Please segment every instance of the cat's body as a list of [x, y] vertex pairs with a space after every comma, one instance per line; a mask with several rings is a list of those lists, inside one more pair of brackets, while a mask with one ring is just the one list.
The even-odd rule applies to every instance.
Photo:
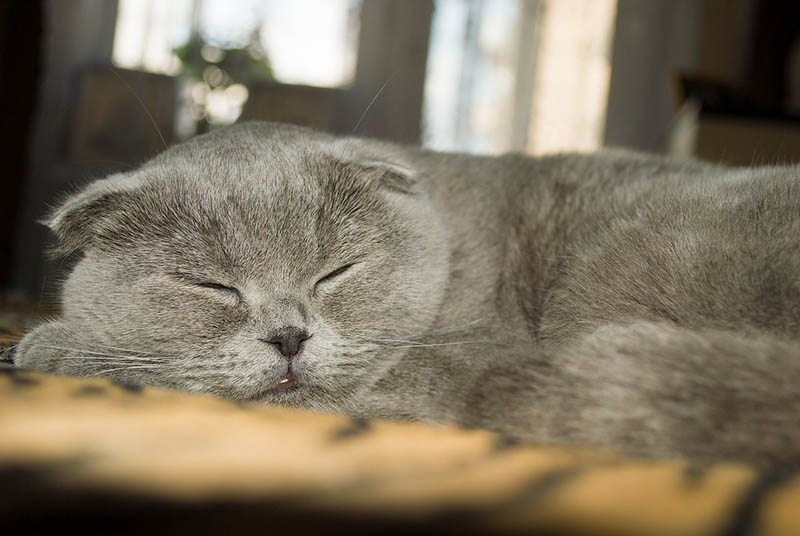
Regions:
[[101, 181], [66, 201], [47, 222], [59, 236], [61, 252], [84, 252], [64, 287], [64, 318], [38, 327], [18, 346], [18, 365], [69, 374], [105, 374], [128, 380], [231, 397], [376, 416], [479, 426], [538, 441], [603, 445], [634, 454], [688, 456], [698, 460], [737, 459], [765, 464], [800, 460], [800, 167], [733, 169], [619, 152], [542, 158], [448, 155], [368, 141], [337, 138], [285, 125], [245, 124], [195, 139], [167, 151], [138, 170]]

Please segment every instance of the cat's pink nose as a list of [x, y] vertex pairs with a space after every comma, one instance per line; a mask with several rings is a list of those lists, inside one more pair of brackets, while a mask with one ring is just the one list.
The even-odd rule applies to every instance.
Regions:
[[305, 329], [293, 326], [289, 326], [278, 329], [268, 337], [259, 339], [261, 341], [276, 346], [282, 355], [288, 359], [291, 359], [299, 353], [303, 342], [311, 337]]

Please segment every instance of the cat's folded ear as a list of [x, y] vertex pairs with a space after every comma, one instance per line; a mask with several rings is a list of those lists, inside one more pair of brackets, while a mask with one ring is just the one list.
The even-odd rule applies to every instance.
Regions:
[[357, 169], [365, 176], [376, 181], [379, 186], [393, 192], [405, 194], [417, 194], [417, 184], [418, 180], [417, 171], [392, 147], [376, 142], [354, 139], [339, 139], [333, 145], [333, 149], [330, 154], [339, 161]]
[[104, 179], [93, 182], [81, 190], [65, 198], [44, 218], [40, 222], [49, 227], [54, 233], [58, 240], [56, 244], [49, 252], [54, 256], [65, 256], [88, 246], [101, 231], [108, 226], [112, 217], [132, 191], [142, 184], [138, 179], [124, 174], [116, 174]]

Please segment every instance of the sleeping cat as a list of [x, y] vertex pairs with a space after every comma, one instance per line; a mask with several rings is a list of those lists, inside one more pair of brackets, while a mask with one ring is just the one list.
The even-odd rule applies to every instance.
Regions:
[[767, 465], [800, 461], [800, 167], [729, 168], [623, 152], [533, 158], [517, 155], [486, 157], [438, 153], [368, 140], [336, 137], [287, 124], [248, 123], [218, 130], [171, 148], [134, 171], [112, 175], [67, 198], [45, 221], [58, 237], [57, 254], [80, 254], [63, 287], [63, 317], [38, 326], [19, 343], [17, 366], [70, 375], [106, 375], [122, 380], [214, 395], [365, 416], [476, 426], [540, 442], [594, 445], [643, 456], [684, 456], [700, 461], [731, 459]]

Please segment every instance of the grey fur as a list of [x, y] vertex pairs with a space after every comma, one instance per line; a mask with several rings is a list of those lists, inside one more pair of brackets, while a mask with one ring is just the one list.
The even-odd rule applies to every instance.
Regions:
[[[223, 129], [174, 147], [134, 171], [99, 181], [66, 200], [46, 221], [59, 238], [58, 252], [82, 254], [63, 287], [63, 317], [35, 328], [18, 346], [17, 365], [63, 374], [100, 375], [190, 391], [360, 415], [478, 426], [537, 441], [597, 445], [644, 456], [685, 456], [700, 461], [732, 459], [767, 465], [800, 461], [800, 167], [734, 169], [623, 152], [531, 158], [517, 155], [490, 157], [442, 154], [366, 140], [345, 139], [286, 125], [250, 123]], [[289, 325], [312, 334], [291, 363], [303, 386], [292, 391], [271, 389], [287, 370], [287, 360], [267, 339]], [[326, 274], [352, 262], [351, 268], [314, 286]]]

